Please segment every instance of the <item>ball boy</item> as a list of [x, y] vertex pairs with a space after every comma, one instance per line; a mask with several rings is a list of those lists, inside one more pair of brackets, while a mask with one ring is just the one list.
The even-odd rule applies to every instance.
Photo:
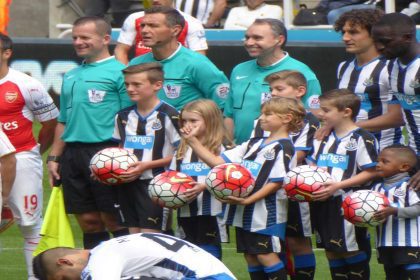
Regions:
[[133, 151], [139, 160], [122, 176], [128, 183], [118, 187], [118, 203], [116, 207], [120, 207], [120, 216], [122, 223], [128, 226], [130, 233], [145, 232], [157, 232], [162, 229], [163, 211], [161, 207], [153, 203], [147, 193], [147, 188], [152, 178], [164, 171], [164, 167], [169, 165], [177, 144], [180, 139], [178, 132], [178, 113], [175, 108], [160, 100], [157, 96], [157, 92], [162, 88], [163, 80], [163, 71], [160, 63], [147, 63], [143, 64], [130, 66], [123, 70], [127, 92], [130, 99], [137, 104], [119, 111], [115, 119], [115, 126], [113, 139], [119, 142], [121, 147]]
[[[289, 201], [286, 234], [287, 245], [293, 257], [294, 268], [290, 272], [292, 279], [313, 279], [315, 272], [315, 256], [312, 249], [311, 240], [312, 233], [309, 209], [309, 204], [306, 202], [297, 203], [299, 202]], [[305, 76], [298, 71], [288, 70], [285, 70], [269, 74], [264, 80], [270, 84], [271, 97], [280, 97], [293, 98], [299, 100], [306, 94], [307, 84]], [[298, 165], [303, 164], [307, 153], [312, 145], [315, 132], [320, 126], [320, 122], [311, 112], [307, 111], [304, 120], [304, 125], [302, 129], [295, 133], [290, 133], [290, 137], [295, 147]], [[257, 137], [268, 136], [268, 132], [262, 130], [260, 121], [258, 121], [253, 132], [252, 137]]]
[[414, 150], [406, 146], [396, 144], [387, 147], [380, 153], [376, 170], [383, 181], [372, 188], [377, 191], [387, 196], [392, 205], [376, 213], [374, 217], [378, 220], [385, 220], [385, 222], [376, 228], [376, 241], [378, 257], [378, 261], [384, 265], [386, 278], [391, 280], [416, 279], [420, 279], [420, 261], [418, 257], [420, 253], [420, 202], [419, 193], [408, 187], [408, 182], [410, 178], [409, 172], [416, 166], [417, 159]]
[[370, 181], [376, 176], [374, 168], [376, 164], [377, 154], [377, 141], [373, 135], [357, 126], [354, 121], [360, 109], [360, 99], [353, 93], [346, 89], [335, 89], [320, 95], [321, 118], [325, 123], [333, 128], [332, 132], [321, 141], [315, 140], [313, 149], [310, 153], [308, 159], [316, 165], [325, 168], [331, 175], [334, 181], [324, 184], [325, 188], [314, 193], [314, 199], [319, 201], [311, 204], [311, 217], [318, 236], [318, 245], [325, 248], [326, 253], [329, 263], [332, 279], [343, 279], [344, 276], [359, 275], [361, 279], [369, 279], [369, 265], [367, 255], [359, 250], [366, 239], [366, 228], [356, 228], [350, 223], [344, 220], [341, 210], [341, 205], [343, 197], [352, 192], [353, 188], [362, 186]]

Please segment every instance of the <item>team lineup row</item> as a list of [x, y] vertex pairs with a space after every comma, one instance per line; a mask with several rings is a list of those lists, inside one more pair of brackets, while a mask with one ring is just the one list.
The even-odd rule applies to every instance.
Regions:
[[[255, 166], [256, 188], [250, 196], [244, 199], [228, 201], [224, 219], [218, 217], [223, 206], [203, 191], [202, 183], [193, 188], [190, 195], [194, 202], [179, 211], [178, 220], [186, 239], [220, 258], [220, 227], [225, 222], [237, 227], [237, 250], [244, 253], [251, 279], [286, 278], [283, 262], [278, 257], [286, 236], [295, 259], [295, 279], [313, 279], [314, 259], [308, 236], [311, 229], [303, 229], [297, 234], [287, 234], [286, 221], [305, 217], [289, 217], [309, 210], [301, 204], [287, 206], [280, 186], [285, 172], [306, 158], [315, 164], [327, 168], [336, 181], [317, 194], [317, 199], [327, 201], [314, 204], [313, 224], [326, 250], [333, 279], [339, 279], [340, 275], [362, 275], [363, 279], [369, 278], [367, 233], [345, 222], [336, 207], [350, 187], [367, 183], [377, 175], [378, 150], [400, 141], [400, 126], [405, 122], [408, 133], [408, 142], [418, 155], [420, 145], [419, 128], [419, 70], [418, 48], [412, 22], [401, 14], [384, 15], [375, 10], [345, 13], [335, 26], [342, 32], [347, 51], [356, 54], [355, 60], [340, 65], [338, 72], [339, 86], [357, 93], [360, 99], [347, 90], [336, 90], [320, 95], [321, 89], [314, 73], [304, 64], [295, 60], [283, 51], [288, 33], [280, 21], [269, 19], [256, 20], [247, 30], [244, 45], [253, 60], [239, 64], [232, 73], [230, 82], [207, 58], [179, 45], [176, 39], [185, 21], [175, 9], [156, 7], [146, 11], [141, 24], [144, 45], [153, 51], [133, 59], [127, 67], [111, 57], [108, 50], [110, 28], [102, 19], [82, 18], [74, 23], [73, 42], [77, 54], [85, 59], [84, 64], [64, 75], [59, 112], [38, 82], [7, 67], [11, 52], [10, 38], [2, 37], [2, 77], [7, 83], [2, 84], [2, 124], [17, 152], [18, 165], [16, 178], [8, 202], [26, 240], [25, 245], [28, 251], [35, 246], [41, 222], [42, 191], [39, 150], [30, 130], [33, 116], [43, 124], [39, 138], [42, 153], [47, 149], [56, 131], [48, 163], [51, 179], [62, 179], [67, 212], [75, 214], [84, 235], [84, 247], [89, 250], [108, 238], [111, 231], [115, 237], [128, 233], [124, 226], [128, 226], [130, 233], [161, 231], [165, 214], [163, 210], [151, 203], [144, 186], [166, 166], [181, 171], [185, 163], [204, 162], [210, 167], [222, 162], [250, 162], [249, 166]], [[137, 180], [117, 189], [118, 210], [114, 206], [115, 192], [109, 187], [101, 186], [90, 178], [88, 163], [97, 150], [116, 145], [112, 139], [132, 149], [140, 160], [123, 176], [127, 181]], [[383, 259], [387, 275], [418, 273], [418, 268], [396, 263], [394, 259]], [[404, 231], [407, 238], [395, 247], [408, 247], [411, 251], [397, 254], [417, 254], [418, 241]], [[394, 174], [384, 173], [384, 179], [402, 172], [406, 175], [391, 183], [406, 181], [407, 173], [415, 164], [410, 161]], [[386, 154], [405, 149], [399, 147], [382, 151], [378, 166], [385, 165]], [[312, 140], [319, 123], [316, 116], [325, 123], [317, 136], [325, 141]], [[415, 193], [406, 189], [409, 206], [417, 204]], [[147, 135], [149, 141], [129, 141], [133, 135]], [[306, 114], [301, 104], [289, 98], [301, 99], [310, 113]], [[404, 222], [391, 228], [407, 228], [410, 218]], [[35, 172], [31, 181], [35, 186], [29, 191], [28, 176]], [[24, 175], [25, 188], [19, 186], [19, 174]], [[18, 121], [17, 129], [3, 125]], [[249, 139], [257, 118], [254, 138]], [[418, 178], [415, 174], [410, 185], [416, 185]], [[392, 229], [384, 238], [384, 242], [393, 234]], [[230, 139], [239, 145], [232, 149]], [[209, 98], [215, 102], [193, 100]], [[270, 98], [279, 95], [290, 99]], [[297, 139], [289, 141], [289, 133]], [[342, 223], [342, 228], [330, 227]], [[411, 225], [413, 233], [419, 230]], [[299, 130], [302, 121], [306, 126]], [[268, 245], [259, 248], [258, 243]], [[352, 120], [357, 117], [357, 126]], [[374, 132], [374, 136], [364, 129]]]

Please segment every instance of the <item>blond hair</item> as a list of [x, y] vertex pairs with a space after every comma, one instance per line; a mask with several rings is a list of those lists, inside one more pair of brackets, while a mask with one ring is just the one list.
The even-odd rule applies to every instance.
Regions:
[[270, 100], [264, 103], [261, 110], [264, 113], [270, 112], [275, 114], [279, 116], [283, 116], [289, 114], [292, 116], [291, 120], [288, 124], [288, 132], [298, 132], [303, 126], [303, 121], [306, 114], [304, 107], [302, 102], [298, 100], [293, 98], [279, 97], [275, 97]]
[[[180, 128], [183, 124], [183, 112], [188, 112], [195, 113], [199, 115], [203, 118], [206, 128], [206, 133], [202, 144], [214, 154], [217, 155], [221, 153], [220, 148], [222, 144], [228, 145], [232, 145], [232, 141], [228, 135], [223, 123], [223, 116], [221, 110], [217, 107], [216, 103], [211, 100], [205, 99], [201, 99], [199, 100], [193, 101], [185, 105], [181, 111], [180, 118]], [[184, 139], [182, 139], [176, 154], [176, 158], [179, 159], [183, 158], [188, 147], [188, 145]]]

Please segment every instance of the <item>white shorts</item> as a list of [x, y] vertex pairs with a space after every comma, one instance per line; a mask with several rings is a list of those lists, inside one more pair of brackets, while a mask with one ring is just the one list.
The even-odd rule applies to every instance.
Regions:
[[13, 213], [15, 220], [19, 225], [26, 226], [30, 226], [36, 224], [41, 219], [42, 215], [43, 198], [42, 175], [43, 174], [42, 159], [36, 147], [34, 150], [30, 151], [20, 152], [16, 154], [17, 163], [16, 166], [16, 178], [9, 197], [9, 205]]

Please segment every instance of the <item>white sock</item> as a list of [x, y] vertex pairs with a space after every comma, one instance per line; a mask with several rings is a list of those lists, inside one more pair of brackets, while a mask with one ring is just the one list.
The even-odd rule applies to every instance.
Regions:
[[37, 246], [39, 242], [40, 238], [40, 231], [42, 223], [42, 219], [39, 219], [35, 225], [29, 226], [19, 226], [19, 228], [23, 236], [24, 240], [24, 247], [23, 247], [26, 265], [27, 267], [28, 276], [28, 280], [34, 280], [36, 279], [33, 273], [32, 264], [33, 253]]

